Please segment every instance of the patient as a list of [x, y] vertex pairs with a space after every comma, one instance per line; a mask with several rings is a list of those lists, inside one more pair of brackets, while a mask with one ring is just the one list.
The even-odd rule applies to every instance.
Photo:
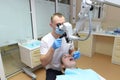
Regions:
[[56, 78], [56, 80], [106, 80], [94, 71], [91, 69], [84, 69], [76, 68], [76, 62], [73, 57], [69, 54], [64, 54], [61, 59], [61, 64], [62, 70], [64, 73], [64, 75], [58, 75]]

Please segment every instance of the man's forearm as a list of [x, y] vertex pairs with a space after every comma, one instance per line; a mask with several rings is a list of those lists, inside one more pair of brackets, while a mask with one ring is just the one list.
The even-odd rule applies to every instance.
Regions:
[[54, 51], [54, 49], [52, 47], [48, 50], [47, 54], [43, 55], [41, 55], [40, 60], [43, 66], [45, 66], [50, 63], [53, 57]]

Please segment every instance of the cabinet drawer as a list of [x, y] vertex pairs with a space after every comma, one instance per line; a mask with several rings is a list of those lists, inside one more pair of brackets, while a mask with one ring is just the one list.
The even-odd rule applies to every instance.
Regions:
[[120, 66], [120, 57], [112, 57], [112, 63], [117, 64], [119, 64]]
[[32, 64], [33, 66], [34, 67], [35, 67], [41, 64], [40, 61], [37, 61]]
[[115, 50], [120, 50], [120, 45], [115, 45], [114, 49], [115, 47]]
[[39, 53], [40, 51], [40, 49], [36, 49], [31, 52], [33, 53]]
[[120, 42], [116, 41], [115, 40], [115, 45], [120, 45]]
[[38, 59], [40, 60], [40, 55], [36, 56], [34, 56], [33, 55], [32, 60], [37, 60], [35, 59], [39, 60]]
[[32, 55], [30, 56], [35, 57], [40, 56], [40, 53], [32, 53]]
[[113, 55], [117, 55], [115, 54], [120, 55], [120, 50], [114, 50], [114, 51]]
[[34, 66], [34, 67], [38, 65], [40, 65], [41, 61], [40, 63], [40, 56], [36, 56], [38, 57], [33, 57], [32, 59], [32, 63]]
[[120, 58], [120, 50], [118, 54], [118, 52], [116, 53], [113, 54], [115, 55], [112, 55]]
[[36, 49], [38, 50], [33, 50], [31, 53], [32, 56], [36, 56], [40, 55], [40, 49]]
[[112, 61], [119, 62], [120, 64], [120, 56], [113, 56], [112, 59]]
[[115, 38], [115, 42], [119, 44], [120, 44], [120, 38], [116, 37], [118, 38]]
[[40, 53], [39, 55], [33, 56], [32, 59], [32, 63], [33, 67], [35, 67], [41, 64], [40, 59]]
[[40, 62], [40, 57], [32, 60], [34, 62], [32, 63], [36, 62]]
[[39, 53], [35, 55], [32, 55], [32, 61], [33, 63], [38, 62], [40, 62], [40, 53]]

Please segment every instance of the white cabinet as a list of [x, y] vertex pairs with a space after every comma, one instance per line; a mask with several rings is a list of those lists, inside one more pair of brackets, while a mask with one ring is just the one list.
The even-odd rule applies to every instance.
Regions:
[[[41, 64], [40, 61], [40, 44], [39, 44], [33, 48], [29, 48], [25, 47], [25, 44], [21, 45], [23, 44], [19, 44], [20, 53], [21, 61], [25, 64], [31, 68], [37, 67], [37, 66]], [[36, 44], [31, 44], [32, 46]]]
[[115, 37], [113, 50], [112, 59], [112, 63], [119, 64], [120, 64], [120, 37]]
[[[92, 57], [93, 49], [92, 51], [93, 47], [93, 36], [91, 34], [90, 36], [87, 40], [83, 41], [78, 41], [78, 47], [81, 53], [82, 54], [87, 56]], [[80, 37], [86, 37], [87, 34], [86, 33], [82, 33], [81, 35], [80, 33]]]

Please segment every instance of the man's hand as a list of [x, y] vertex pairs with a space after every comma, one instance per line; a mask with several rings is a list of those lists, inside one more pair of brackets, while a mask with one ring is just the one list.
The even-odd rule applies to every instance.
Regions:
[[60, 47], [61, 47], [62, 41], [62, 40], [63, 39], [59, 38], [55, 40], [52, 46], [52, 48], [56, 49]]
[[80, 58], [80, 52], [79, 51], [75, 51], [73, 54], [73, 57], [75, 60]]

